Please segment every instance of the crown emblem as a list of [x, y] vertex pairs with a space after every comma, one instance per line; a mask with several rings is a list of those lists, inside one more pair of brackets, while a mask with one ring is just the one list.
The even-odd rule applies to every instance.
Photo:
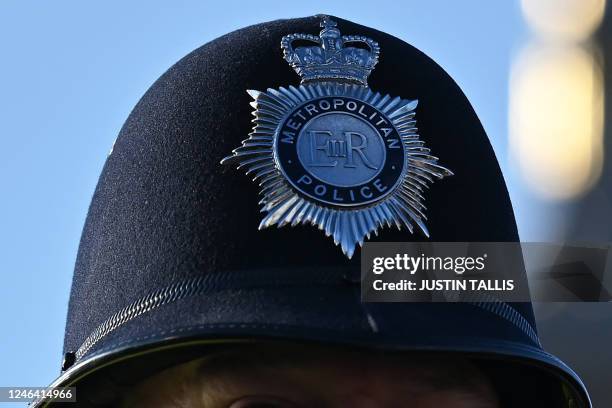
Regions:
[[[313, 80], [322, 81], [328, 80], [333, 81], [342, 81], [367, 86], [367, 78], [378, 61], [380, 48], [377, 42], [367, 37], [358, 35], [342, 36], [335, 22], [325, 15], [320, 23], [321, 29], [319, 36], [298, 33], [288, 35], [283, 37], [281, 43], [285, 59], [302, 78], [302, 84]], [[298, 42], [318, 44], [316, 45], [292, 47], [294, 43]]]

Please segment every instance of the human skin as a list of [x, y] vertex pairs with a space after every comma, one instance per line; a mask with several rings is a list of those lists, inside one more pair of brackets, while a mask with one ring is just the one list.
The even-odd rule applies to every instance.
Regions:
[[197, 408], [451, 408], [499, 408], [498, 398], [486, 377], [477, 367], [464, 358], [449, 355], [404, 353], [389, 354], [361, 352], [319, 347], [292, 345], [253, 345], [228, 350], [185, 363], [164, 371], [141, 382], [124, 400], [122, 407]]

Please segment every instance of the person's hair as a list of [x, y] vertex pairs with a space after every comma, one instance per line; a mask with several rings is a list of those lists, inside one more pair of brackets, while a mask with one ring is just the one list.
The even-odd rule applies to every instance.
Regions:
[[[296, 373], [310, 373], [309, 368], [319, 364], [333, 362], [359, 370], [378, 365], [382, 366], [389, 370], [409, 370], [411, 388], [409, 392], [418, 395], [442, 391], [452, 391], [465, 398], [476, 398], [484, 403], [483, 406], [497, 406], [497, 397], [486, 375], [468, 359], [453, 353], [425, 352], [388, 352], [308, 344], [280, 343], [251, 343], [227, 346], [201, 358], [165, 371], [148, 379], [141, 383], [141, 389], [154, 389], [158, 392], [162, 392], [165, 400], [172, 401], [170, 406], [183, 407], [189, 406], [188, 390], [200, 388], [204, 385], [215, 395], [222, 395], [226, 393], [227, 379], [247, 378], [254, 374], [264, 376], [276, 369], [290, 370]], [[124, 406], [138, 406], [139, 391], [137, 390], [124, 402]], [[199, 403], [208, 407], [207, 394], [197, 396], [202, 399]], [[168, 381], [172, 381], [172, 387], [167, 386]], [[214, 378], [218, 381], [209, 381]]]
[[366, 350], [329, 346], [314, 346], [310, 344], [280, 344], [256, 343], [258, 344], [234, 345], [201, 359], [198, 371], [203, 379], [215, 374], [235, 374], [247, 368], [254, 370], [260, 369], [283, 368], [294, 369], [333, 360], [355, 365], [357, 361], [364, 361], [368, 364], [384, 361], [393, 362], [393, 364], [405, 368], [412, 368], [417, 375], [413, 380], [429, 390], [463, 389], [465, 390], [476, 389], [488, 383], [488, 379], [471, 360], [456, 353], [412, 351], [392, 352], [380, 350]]

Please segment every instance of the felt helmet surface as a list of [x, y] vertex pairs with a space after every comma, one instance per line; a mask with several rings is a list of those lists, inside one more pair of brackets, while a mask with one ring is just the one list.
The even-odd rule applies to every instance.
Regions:
[[[319, 34], [320, 17], [265, 22], [227, 34], [193, 51], [164, 73], [139, 101], [122, 128], [102, 172], [87, 217], [75, 267], [65, 335], [63, 371], [53, 386], [76, 386], [79, 406], [112, 406], [137, 379], [228, 343], [258, 341], [314, 342], [346, 347], [464, 353], [492, 362], [492, 372], [503, 366], [517, 375], [505, 395], [518, 406], [548, 406], [549, 401], [571, 399], [576, 407], [590, 407], [588, 395], [578, 376], [561, 361], [542, 350], [530, 304], [361, 303], [359, 289], [359, 247], [351, 259], [315, 226], [301, 225], [258, 229], [261, 220], [259, 186], [242, 172], [219, 163], [246, 139], [253, 126], [248, 89], [265, 90], [299, 84], [300, 79], [284, 58], [280, 40], [291, 33]], [[380, 59], [367, 80], [370, 89], [417, 100], [418, 133], [437, 158], [454, 173], [425, 190], [429, 238], [418, 231], [384, 227], [370, 241], [434, 241], [515, 242], [519, 240], [509, 195], [492, 147], [472, 107], [458, 86], [440, 66], [414, 47], [383, 32], [333, 17], [343, 34], [366, 36], [380, 44]], [[540, 378], [539, 389], [527, 390], [516, 385], [519, 377], [532, 379]]]

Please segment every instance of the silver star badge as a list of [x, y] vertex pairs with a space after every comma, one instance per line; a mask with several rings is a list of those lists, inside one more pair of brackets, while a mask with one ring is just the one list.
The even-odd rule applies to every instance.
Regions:
[[[347, 257], [352, 257], [357, 244], [362, 245], [365, 239], [385, 226], [412, 229], [415, 224], [428, 237], [423, 192], [433, 180], [452, 175], [451, 171], [439, 165], [417, 133], [415, 111], [418, 101], [374, 92], [368, 87], [367, 78], [378, 61], [380, 50], [378, 43], [363, 36], [342, 36], [333, 21], [325, 16], [321, 22], [322, 29], [319, 35], [293, 34], [283, 37], [281, 43], [285, 59], [302, 78], [301, 85], [269, 89], [264, 92], [249, 90], [255, 115], [253, 131], [232, 154], [222, 160], [223, 164], [235, 164], [261, 186], [261, 211], [265, 214], [259, 227], [311, 224], [324, 231], [326, 236], [331, 236]], [[309, 42], [313, 45], [292, 48], [294, 41]]]

